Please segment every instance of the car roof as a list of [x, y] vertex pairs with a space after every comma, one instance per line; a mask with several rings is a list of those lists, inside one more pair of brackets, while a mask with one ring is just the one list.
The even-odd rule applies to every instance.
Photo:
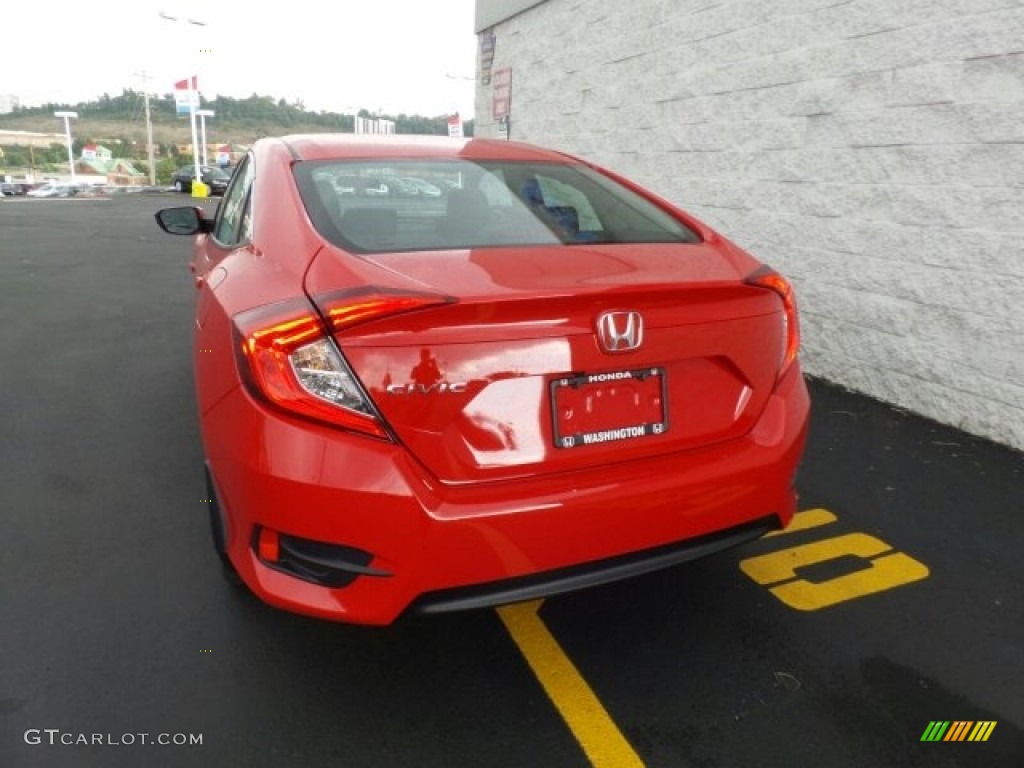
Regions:
[[576, 159], [561, 153], [524, 143], [500, 140], [451, 138], [442, 136], [327, 134], [300, 134], [259, 140], [256, 144], [281, 142], [297, 160], [323, 160], [349, 158], [455, 159], [478, 160], [510, 160], [544, 162], [575, 162]]

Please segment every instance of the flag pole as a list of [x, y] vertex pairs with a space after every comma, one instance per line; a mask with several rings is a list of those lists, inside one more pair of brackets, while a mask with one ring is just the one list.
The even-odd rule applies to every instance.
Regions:
[[200, 161], [197, 130], [196, 115], [196, 103], [198, 96], [196, 77], [192, 76], [188, 81], [189, 89], [188, 87], [189, 108], [191, 127], [192, 143], [194, 162], [194, 173], [193, 186], [197, 183], [203, 183], [200, 168]]

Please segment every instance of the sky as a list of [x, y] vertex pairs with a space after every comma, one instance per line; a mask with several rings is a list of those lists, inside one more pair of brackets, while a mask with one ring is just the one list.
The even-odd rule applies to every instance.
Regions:
[[[464, 119], [472, 118], [477, 44], [473, 29], [475, 0], [213, 0], [49, 0], [43, 9], [31, 2], [4, 2], [2, 11], [5, 65], [0, 68], [0, 93], [17, 95], [23, 106], [91, 100], [105, 92], [115, 96], [125, 88], [143, 90], [142, 72], [148, 74], [151, 93], [171, 93], [175, 82], [196, 74], [203, 98], [219, 94], [239, 98], [256, 94], [303, 101], [307, 109], [347, 113], [360, 109], [431, 116], [460, 112]], [[161, 18], [160, 14], [205, 22], [205, 27]]]

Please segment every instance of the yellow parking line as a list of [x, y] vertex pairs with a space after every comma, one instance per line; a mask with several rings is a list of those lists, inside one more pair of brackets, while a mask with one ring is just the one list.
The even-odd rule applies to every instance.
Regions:
[[595, 768], [630, 768], [644, 764], [620, 731], [598, 699], [537, 613], [544, 600], [499, 607], [497, 613], [546, 692]]
[[837, 520], [836, 516], [828, 510], [817, 508], [795, 513], [789, 526], [785, 529], [768, 533], [762, 538], [769, 538], [809, 529], [834, 522]]

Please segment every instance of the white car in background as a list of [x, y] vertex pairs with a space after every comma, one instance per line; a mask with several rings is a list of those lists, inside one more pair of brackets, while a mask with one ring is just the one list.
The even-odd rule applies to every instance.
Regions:
[[442, 190], [436, 186], [418, 177], [404, 177], [400, 179], [419, 191], [419, 194], [428, 197], [440, 197], [442, 194]]
[[65, 184], [58, 184], [54, 182], [46, 182], [40, 186], [29, 191], [26, 196], [38, 198], [67, 197], [71, 195], [70, 186]]

